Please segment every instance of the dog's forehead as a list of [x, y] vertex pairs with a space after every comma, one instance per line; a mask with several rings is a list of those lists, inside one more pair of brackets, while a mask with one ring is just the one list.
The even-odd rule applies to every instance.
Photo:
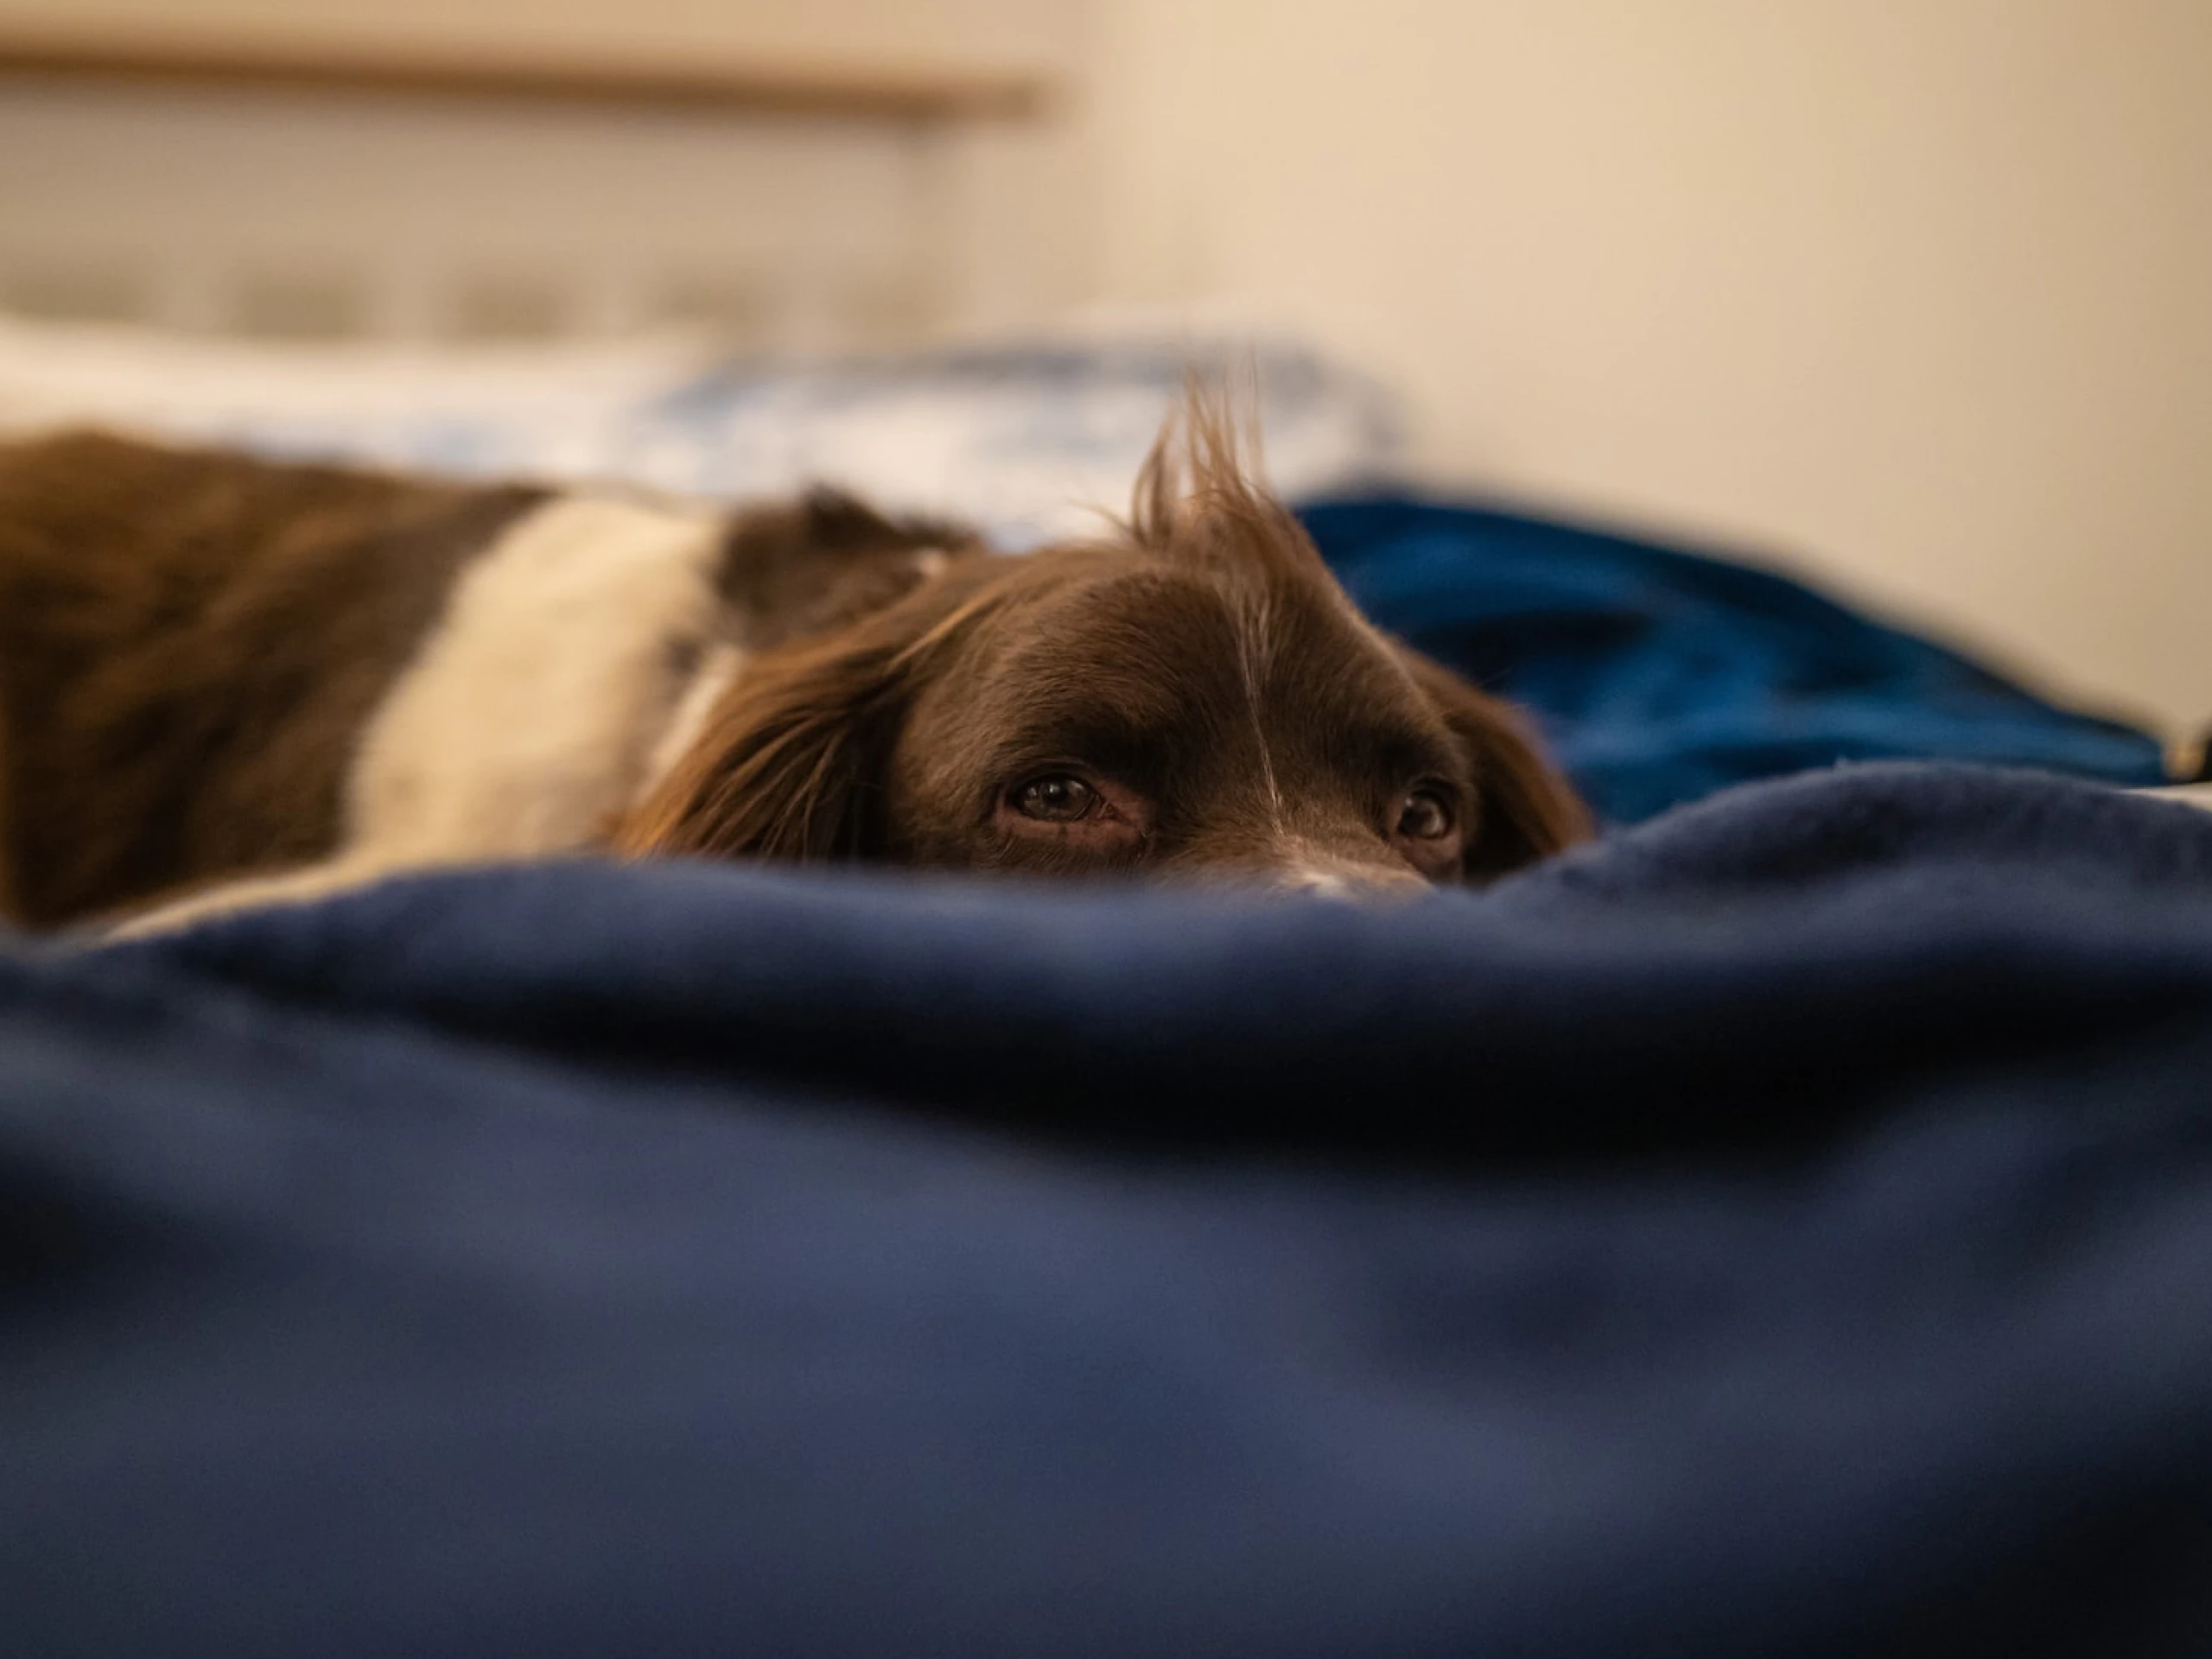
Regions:
[[1391, 646], [1359, 617], [1333, 583], [1293, 569], [1233, 569], [1144, 558], [1037, 556], [1041, 562], [1021, 575], [1020, 601], [995, 612], [991, 627], [972, 643], [961, 702], [977, 696], [1026, 726], [1111, 708], [1133, 726], [1155, 728], [1226, 720], [1324, 729], [1345, 724], [1427, 728], [1433, 714]]
[[969, 642], [962, 669], [939, 688], [965, 702], [978, 698], [1001, 718], [1033, 723], [1110, 704], [1136, 725], [1166, 726], [1230, 697], [1238, 683], [1236, 620], [1214, 584], [1192, 574], [1130, 557], [1107, 561], [1039, 554], [1032, 568], [1015, 574], [1018, 592]]
[[1331, 658], [1388, 658], [1388, 652], [1332, 584], [1292, 571], [1189, 566], [1132, 557], [1107, 565], [1076, 563], [1033, 585], [1026, 602], [1005, 609], [991, 646], [995, 656], [1011, 652], [1030, 668], [1050, 663], [1142, 669], [1172, 676], [1194, 672], [1207, 682], [1232, 669], [1241, 676], [1298, 651], [1315, 654], [1317, 669]]

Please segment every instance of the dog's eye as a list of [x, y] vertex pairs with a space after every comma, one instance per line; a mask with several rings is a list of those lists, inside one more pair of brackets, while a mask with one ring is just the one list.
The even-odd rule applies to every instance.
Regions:
[[1414, 840], [1435, 840], [1450, 834], [1454, 823], [1451, 804], [1442, 792], [1433, 788], [1419, 788], [1409, 793], [1402, 804], [1395, 833], [1400, 837]]
[[1054, 774], [1028, 781], [1013, 792], [1012, 804], [1025, 817], [1049, 823], [1074, 823], [1088, 817], [1097, 807], [1099, 798], [1094, 787], [1081, 779], [1070, 774]]

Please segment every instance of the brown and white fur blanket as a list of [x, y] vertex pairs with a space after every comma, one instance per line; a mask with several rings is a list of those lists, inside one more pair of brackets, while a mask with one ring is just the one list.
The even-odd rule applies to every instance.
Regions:
[[0, 446], [0, 912], [33, 929], [135, 918], [165, 924], [247, 904], [308, 898], [408, 868], [581, 852], [824, 861], [1075, 875], [1132, 872], [1231, 877], [1282, 890], [1373, 894], [1495, 876], [1585, 834], [1585, 811], [1506, 706], [1374, 629], [1352, 607], [1291, 515], [1249, 479], [1233, 424], [1195, 398], [1144, 468], [1130, 522], [1090, 540], [1002, 556], [957, 526], [890, 519], [839, 493], [735, 512], [581, 491], [470, 485], [194, 452], [82, 432]]

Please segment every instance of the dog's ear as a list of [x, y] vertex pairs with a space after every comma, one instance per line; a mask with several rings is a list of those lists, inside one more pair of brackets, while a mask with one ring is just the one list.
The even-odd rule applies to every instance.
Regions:
[[664, 778], [615, 827], [611, 849], [620, 855], [750, 857], [810, 861], [868, 856], [880, 839], [880, 783], [906, 694], [896, 642], [876, 626], [860, 640], [842, 637], [789, 646], [751, 658], [709, 715], [698, 735]]
[[750, 508], [731, 517], [721, 563], [721, 595], [741, 626], [738, 642], [748, 650], [767, 650], [812, 634], [826, 633], [890, 606], [926, 582], [951, 559], [987, 551], [977, 531], [950, 522], [911, 517], [888, 518], [841, 491], [819, 486], [796, 501]]
[[1462, 861], [1463, 880], [1485, 882], [1589, 838], [1593, 830], [1592, 816], [1560, 771], [1549, 761], [1513, 706], [1478, 690], [1435, 661], [1402, 645], [1399, 649], [1415, 680], [1467, 750], [1478, 791], [1478, 819]]
[[813, 861], [882, 856], [888, 839], [884, 782], [907, 709], [943, 651], [990, 607], [988, 559], [976, 559], [845, 629], [751, 656], [710, 711], [700, 732], [660, 782], [614, 825], [610, 849], [622, 856], [682, 855]]

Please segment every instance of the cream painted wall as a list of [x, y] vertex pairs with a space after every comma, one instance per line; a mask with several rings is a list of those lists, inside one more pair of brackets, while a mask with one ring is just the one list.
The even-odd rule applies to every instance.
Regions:
[[2212, 0], [1102, 0], [1092, 92], [1098, 297], [1156, 303], [1225, 297], [1315, 326], [1413, 393], [1425, 467], [1438, 478], [1744, 542], [1909, 615], [1936, 620], [2068, 690], [2184, 725], [2212, 719]]

